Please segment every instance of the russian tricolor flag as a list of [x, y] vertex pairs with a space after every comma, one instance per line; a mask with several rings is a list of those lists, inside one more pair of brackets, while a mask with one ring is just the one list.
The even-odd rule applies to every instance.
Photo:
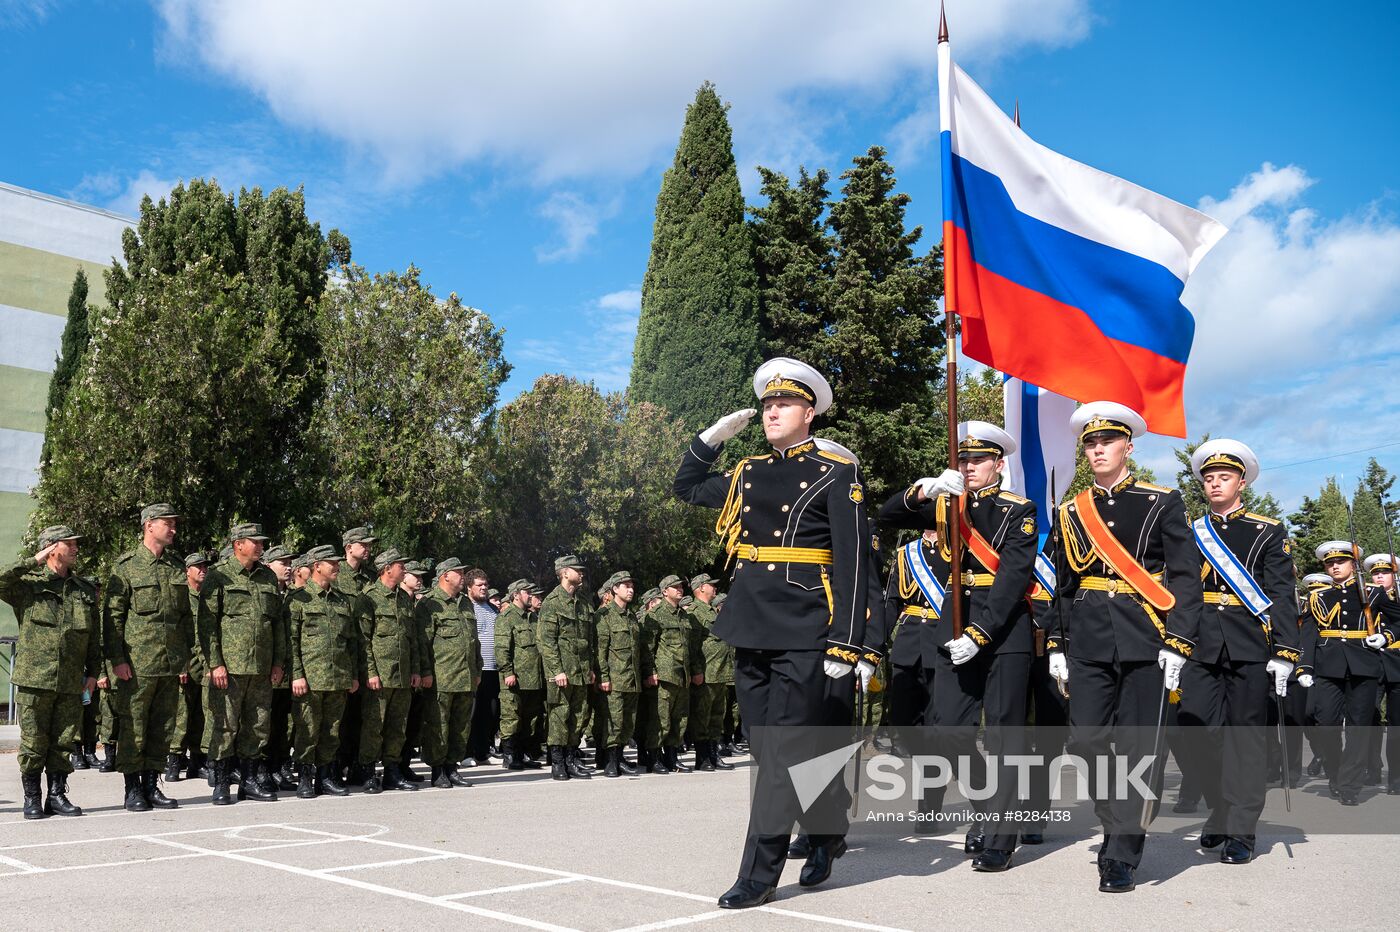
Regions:
[[1227, 230], [1212, 218], [1124, 180], [1069, 159], [1029, 139], [952, 60], [948, 41], [939, 42], [941, 142], [943, 183], [946, 307], [962, 317], [963, 352], [969, 357], [1025, 381], [1079, 401], [1114, 400], [1141, 412], [1152, 432], [1185, 438], [1184, 375], [1194, 331], [1194, 319], [1180, 299], [1187, 277]]

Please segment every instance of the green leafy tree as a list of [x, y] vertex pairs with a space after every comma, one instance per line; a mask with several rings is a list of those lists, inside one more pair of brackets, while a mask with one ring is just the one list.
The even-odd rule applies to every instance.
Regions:
[[413, 555], [454, 552], [473, 527], [473, 503], [480, 499], [480, 461], [491, 426], [491, 413], [510, 368], [502, 356], [502, 332], [482, 311], [464, 305], [455, 293], [439, 302], [412, 265], [403, 273], [367, 274], [360, 266], [343, 266], [343, 278], [325, 291], [320, 318], [320, 337], [325, 363], [325, 393], [312, 419], [311, 441], [320, 462], [312, 473], [317, 489], [308, 489], [308, 499], [324, 503], [323, 509], [308, 519], [307, 541], [335, 540], [344, 527], [369, 520], [384, 543]]
[[[51, 377], [45, 415], [47, 426], [63, 406], [75, 377], [80, 371], [82, 357], [90, 341], [88, 299], [89, 287], [85, 272], [80, 266], [76, 272], [67, 305], [67, 317], [61, 337], [60, 352], [56, 358], [54, 371]], [[40, 463], [47, 463], [50, 453], [50, 442], [46, 432]]]
[[1357, 543], [1366, 555], [1387, 552], [1388, 546], [1386, 530], [1386, 518], [1381, 500], [1363, 479], [1358, 481], [1352, 496], [1351, 503]]
[[51, 456], [41, 476], [32, 528], [60, 519], [87, 534], [85, 552], [103, 563], [136, 538], [138, 508], [151, 501], [171, 501], [186, 515], [179, 547], [189, 549], [221, 539], [234, 519], [260, 520], [273, 533], [298, 524], [304, 506], [296, 491], [305, 463], [303, 440], [310, 412], [321, 393], [321, 350], [315, 310], [325, 286], [330, 253], [318, 226], [307, 219], [302, 192], [243, 190], [237, 200], [212, 182], [195, 180], [157, 203], [144, 199], [138, 227], [123, 234], [123, 257], [106, 274], [107, 306], [94, 310], [91, 340], [82, 371], [50, 426]]
[[673, 165], [665, 174], [658, 197], [651, 250], [643, 283], [641, 312], [635, 344], [629, 398], [658, 404], [682, 421], [692, 433], [724, 414], [752, 403], [749, 381], [759, 361], [759, 302], [752, 246], [744, 220], [744, 204], [733, 154], [729, 123], [713, 84], [705, 83], [688, 109]]
[[1303, 575], [1322, 571], [1321, 562], [1316, 559], [1315, 550], [1321, 544], [1330, 540], [1345, 540], [1349, 538], [1346, 500], [1335, 477], [1329, 477], [1316, 498], [1305, 496], [1298, 510], [1289, 516], [1289, 523], [1292, 529], [1293, 553], [1298, 572]]
[[649, 585], [668, 572], [684, 573], [709, 564], [715, 552], [713, 514], [681, 504], [671, 493], [673, 465], [689, 440], [689, 429], [677, 418], [649, 403], [629, 405], [621, 394], [602, 394], [594, 385], [559, 375], [546, 375], [501, 410], [494, 427], [492, 448], [486, 470], [480, 550], [472, 555], [497, 579], [524, 577], [546, 582], [553, 577], [553, 559], [574, 552], [585, 561], [595, 585], [618, 568], [628, 569]]
[[[1384, 515], [1389, 521], [1392, 540], [1400, 536], [1400, 503], [1391, 497], [1390, 492], [1396, 481], [1396, 477], [1378, 463], [1375, 458], [1370, 458], [1363, 481], [1369, 495], [1382, 504]], [[1383, 536], [1385, 529], [1383, 524], [1380, 530]]]
[[[1194, 520], [1207, 513], [1209, 506], [1202, 483], [1196, 479], [1191, 467], [1191, 458], [1200, 445], [1210, 439], [1208, 432], [1195, 442], [1187, 442], [1185, 446], [1173, 450], [1180, 467], [1176, 475], [1177, 486], [1185, 501], [1189, 517]], [[1242, 504], [1251, 512], [1282, 520], [1282, 511], [1277, 501], [1271, 493], [1260, 494], [1253, 486], [1246, 486], [1241, 493]]]

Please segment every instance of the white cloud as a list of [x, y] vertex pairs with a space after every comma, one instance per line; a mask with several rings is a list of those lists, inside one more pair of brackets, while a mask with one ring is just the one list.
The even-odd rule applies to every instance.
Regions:
[[518, 368], [512, 379], [527, 388], [540, 373], [561, 371], [576, 378], [592, 381], [603, 391], [618, 391], [626, 388], [630, 380], [632, 354], [640, 312], [641, 292], [635, 287], [608, 293], [590, 302], [577, 317], [583, 327], [565, 331], [548, 340], [529, 338], [520, 341], [519, 348], [507, 352]]
[[182, 179], [163, 178], [147, 168], [133, 176], [124, 176], [117, 173], [107, 172], [85, 175], [69, 194], [73, 199], [96, 204], [108, 210], [132, 218], [139, 217], [141, 199], [148, 194], [154, 201], [167, 196]]
[[605, 294], [597, 300], [597, 306], [601, 309], [614, 311], [629, 312], [635, 315], [639, 314], [642, 296], [639, 289], [628, 289]]
[[[1289, 464], [1392, 442], [1400, 425], [1400, 259], [1400, 223], [1374, 203], [1338, 219], [1326, 219], [1304, 202], [1304, 196], [1317, 182], [1302, 167], [1264, 164], [1222, 199], [1202, 198], [1200, 208], [1230, 224], [1231, 231], [1208, 256], [1189, 282], [1183, 298], [1198, 324], [1187, 372], [1186, 402], [1190, 435], [1233, 436], [1253, 446], [1267, 469], [1261, 482], [1289, 505], [1317, 489], [1321, 476], [1340, 472], [1357, 476], [1369, 454], [1361, 453], [1318, 463]], [[1165, 478], [1176, 471], [1168, 450], [1177, 443], [1150, 438], [1143, 446], [1145, 459]], [[1373, 455], [1394, 460], [1400, 452], [1393, 448]]]
[[[287, 124], [328, 134], [379, 160], [388, 176], [408, 180], [468, 162], [484, 162], [544, 182], [591, 175], [626, 176], [650, 167], [673, 149], [685, 105], [703, 80], [714, 80], [724, 98], [738, 103], [731, 115], [740, 136], [752, 125], [775, 145], [753, 147], [759, 155], [815, 152], [802, 134], [836, 116], [809, 100], [812, 94], [839, 90], [854, 107], [880, 106], [912, 82], [926, 81], [934, 69], [937, 5], [926, 0], [896, 0], [860, 6], [837, 0], [677, 0], [627, 0], [598, 4], [564, 2], [348, 4], [323, 0], [290, 4], [275, 0], [161, 0], [165, 54], [222, 74], [258, 93]], [[1080, 40], [1089, 30], [1088, 0], [967, 0], [950, 4], [949, 21], [960, 59], [994, 59], [1029, 45], [1056, 46]]]
[[0, 28], [21, 28], [42, 23], [58, 5], [58, 0], [0, 0]]
[[557, 241], [550, 245], [541, 246], [536, 249], [537, 258], [542, 262], [568, 261], [576, 259], [583, 253], [588, 244], [597, 234], [602, 221], [616, 214], [621, 202], [616, 199], [604, 202], [591, 202], [575, 192], [555, 192], [538, 209], [538, 214], [556, 225]]

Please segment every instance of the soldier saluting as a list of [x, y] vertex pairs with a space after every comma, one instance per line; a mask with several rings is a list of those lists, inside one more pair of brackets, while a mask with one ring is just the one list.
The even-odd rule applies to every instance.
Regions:
[[1290, 676], [1300, 659], [1293, 566], [1288, 536], [1281, 522], [1246, 511], [1241, 492], [1258, 478], [1259, 463], [1251, 448], [1235, 440], [1219, 439], [1203, 443], [1194, 451], [1190, 467], [1203, 486], [1210, 511], [1191, 525], [1202, 559], [1203, 610], [1194, 653], [1183, 671], [1179, 725], [1203, 727], [1186, 734], [1184, 768], [1193, 768], [1211, 812], [1199, 842], [1205, 850], [1222, 846], [1222, 863], [1244, 864], [1253, 858], [1255, 828], [1265, 803], [1267, 770], [1266, 730], [1271, 691], [1284, 697]]
[[[1124, 405], [1100, 401], [1082, 405], [1070, 419], [1095, 478], [1092, 487], [1059, 508], [1066, 572], [1056, 581], [1067, 627], [1055, 631], [1048, 644], [1050, 672], [1063, 684], [1069, 684], [1070, 751], [1091, 762], [1114, 751], [1132, 767], [1154, 753], [1152, 727], [1159, 726], [1164, 689], [1175, 690], [1194, 642], [1201, 611], [1200, 554], [1192, 538], [1181, 493], [1137, 480], [1127, 468], [1133, 438], [1147, 430], [1143, 417]], [[1114, 798], [1111, 786], [1099, 786], [1091, 773], [1096, 812], [1106, 829], [1100, 852], [1100, 892], [1131, 892], [1145, 843], [1142, 798]]]
[[[762, 364], [752, 382], [763, 409], [762, 424], [770, 452], [741, 460], [727, 474], [713, 470], [723, 444], [741, 431], [757, 412], [748, 408], [727, 415], [697, 436], [682, 458], [674, 484], [675, 495], [690, 504], [721, 509], [716, 528], [735, 566], [727, 604], [714, 623], [714, 634], [735, 647], [735, 683], [742, 719], [755, 745], [761, 771], [737, 882], [718, 900], [721, 908], [752, 908], [768, 901], [776, 889], [800, 807], [785, 772], [764, 761], [764, 728], [823, 725], [826, 678], [850, 676], [861, 658], [867, 614], [870, 537], [863, 507], [864, 491], [857, 465], [820, 451], [811, 435], [812, 420], [831, 406], [831, 388], [823, 376], [804, 362], [777, 357]], [[843, 834], [814, 834], [803, 885], [822, 882], [840, 853]], [[780, 834], [760, 830], [785, 821], [789, 829]]]

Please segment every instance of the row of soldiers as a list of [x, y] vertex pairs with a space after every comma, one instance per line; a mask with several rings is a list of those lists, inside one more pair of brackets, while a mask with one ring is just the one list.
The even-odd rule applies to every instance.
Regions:
[[[686, 582], [671, 574], [637, 600], [632, 574], [619, 570], [598, 591], [600, 606], [585, 594], [583, 562], [571, 554], [555, 561], [557, 584], [550, 592], [524, 578], [509, 584], [501, 601], [482, 572], [450, 557], [430, 567], [390, 549], [374, 556], [372, 532], [361, 526], [343, 534], [343, 553], [328, 544], [299, 555], [271, 546], [258, 523], [233, 527], [228, 550], [216, 560], [198, 551], [180, 560], [171, 552], [180, 515], [163, 502], [142, 509], [142, 543], [118, 558], [105, 585], [73, 574], [80, 535], [63, 525], [43, 529], [37, 553], [0, 573], [0, 597], [13, 606], [20, 628], [14, 679], [21, 730], [20, 766], [27, 818], [82, 813], [67, 797], [67, 777], [83, 754], [83, 707], [100, 690], [110, 718], [104, 741], [125, 781], [125, 809], [177, 808], [159, 780], [207, 774], [214, 804], [276, 799], [279, 789], [305, 797], [348, 794], [347, 781], [370, 793], [416, 790], [423, 779], [409, 765], [415, 749], [430, 767], [434, 787], [470, 786], [457, 768], [465, 753], [484, 662], [477, 617], [494, 595], [493, 652], [501, 681], [500, 749], [507, 769], [536, 768], [544, 745], [556, 780], [591, 776], [578, 747], [587, 731], [607, 775], [691, 770], [678, 759], [688, 722], [698, 770], [733, 769], [721, 752], [734, 753], [733, 652], [710, 632], [725, 598], [706, 573]], [[637, 767], [623, 754], [635, 742]], [[39, 775], [47, 774], [47, 795], [41, 799]]]

